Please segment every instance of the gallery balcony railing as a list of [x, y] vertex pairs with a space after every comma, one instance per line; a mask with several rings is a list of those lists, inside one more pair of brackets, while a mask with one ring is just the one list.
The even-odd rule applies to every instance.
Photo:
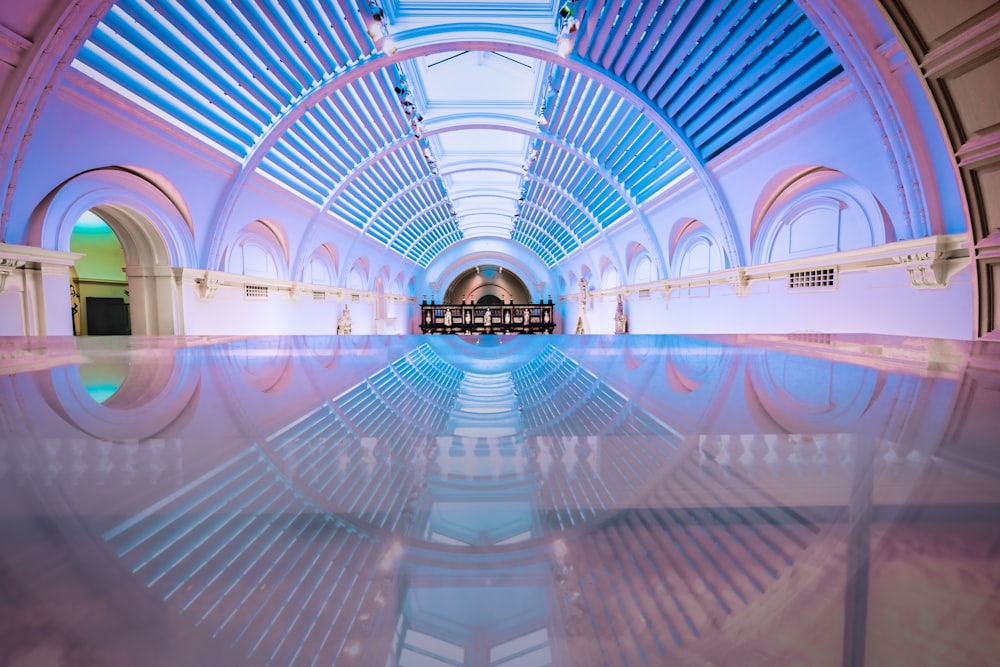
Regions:
[[518, 333], [551, 334], [555, 327], [554, 306], [551, 301], [547, 303], [527, 304], [501, 304], [488, 306], [464, 304], [450, 305], [421, 302], [421, 332], [427, 334], [514, 334]]

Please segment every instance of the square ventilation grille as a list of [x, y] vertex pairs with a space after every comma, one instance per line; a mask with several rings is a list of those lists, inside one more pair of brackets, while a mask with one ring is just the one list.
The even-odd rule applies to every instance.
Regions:
[[326, 301], [326, 292], [318, 291], [313, 291], [313, 301]]
[[789, 339], [799, 342], [814, 344], [829, 345], [833, 345], [833, 334], [813, 332], [797, 332], [789, 335]]
[[248, 299], [255, 299], [259, 300], [268, 298], [269, 291], [267, 285], [261, 285], [245, 284], [245, 297]]
[[804, 291], [837, 287], [837, 271], [835, 267], [830, 268], [816, 269], [804, 271], [792, 272], [789, 275], [789, 289], [797, 291]]

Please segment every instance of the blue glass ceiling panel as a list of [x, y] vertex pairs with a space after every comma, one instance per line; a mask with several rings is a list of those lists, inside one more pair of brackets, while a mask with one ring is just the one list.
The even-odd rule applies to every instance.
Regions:
[[813, 25], [792, 0], [747, 3], [722, 0], [694, 2], [652, 3], [619, 3], [603, 6], [591, 20], [599, 26], [583, 35], [576, 46], [579, 55], [601, 65], [638, 88], [673, 120], [704, 159], [709, 160], [751, 133], [842, 71], [841, 65]]
[[[547, 130], [590, 157], [619, 182], [640, 205], [679, 177], [689, 172], [690, 168], [672, 143], [650, 119], [610, 89], [565, 68], [557, 68], [553, 75], [553, 86], [558, 92], [552, 105], [551, 118]], [[612, 222], [604, 220], [604, 226]]]
[[315, 1], [250, 3], [182, 3], [152, 0], [122, 0], [113, 6], [82, 48], [74, 65], [161, 116], [241, 158], [281, 110], [315, 83], [368, 55], [372, 46], [356, 8], [324, 5]]
[[[603, 174], [595, 170], [595, 166], [566, 151], [547, 143], [542, 143], [537, 158], [530, 167], [525, 190], [525, 201], [520, 215], [515, 217], [512, 238], [526, 245], [540, 255], [549, 266], [553, 266], [596, 234], [598, 230], [592, 221], [597, 221], [602, 228], [614, 223], [630, 212], [630, 205]], [[539, 183], [558, 183], [573, 199], [560, 195], [561, 203], [554, 204], [552, 190]], [[559, 227], [558, 233], [552, 227]]]

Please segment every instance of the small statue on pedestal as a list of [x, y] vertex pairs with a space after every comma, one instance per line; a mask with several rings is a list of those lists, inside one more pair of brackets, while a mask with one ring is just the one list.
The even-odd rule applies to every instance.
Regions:
[[624, 306], [622, 294], [618, 294], [615, 316], [615, 334], [622, 334], [627, 333], [627, 319], [624, 313]]
[[348, 305], [345, 304], [342, 312], [338, 319], [337, 326], [337, 334], [341, 335], [350, 335], [352, 332], [352, 327], [351, 316]]

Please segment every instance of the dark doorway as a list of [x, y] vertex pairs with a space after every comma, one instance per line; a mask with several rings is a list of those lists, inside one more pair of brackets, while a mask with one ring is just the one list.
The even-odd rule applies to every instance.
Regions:
[[494, 306], [503, 305], [503, 302], [501, 298], [492, 294], [488, 294], [481, 297], [476, 303], [480, 306]]
[[119, 297], [86, 297], [87, 329], [89, 335], [130, 335], [129, 313], [128, 307], [123, 298]]

